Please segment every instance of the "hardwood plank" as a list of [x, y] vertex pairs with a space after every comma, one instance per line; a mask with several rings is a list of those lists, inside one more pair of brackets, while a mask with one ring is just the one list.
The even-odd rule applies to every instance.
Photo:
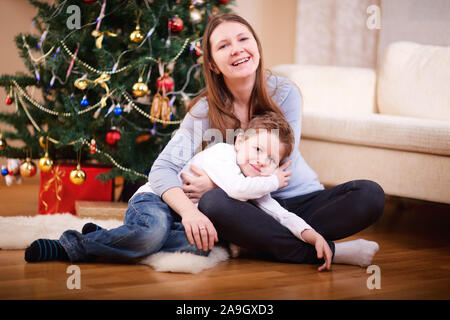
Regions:
[[112, 219], [123, 220], [127, 207], [127, 203], [119, 202], [92, 201], [91, 201], [75, 201], [75, 209], [76, 215], [82, 218], [108, 219]]

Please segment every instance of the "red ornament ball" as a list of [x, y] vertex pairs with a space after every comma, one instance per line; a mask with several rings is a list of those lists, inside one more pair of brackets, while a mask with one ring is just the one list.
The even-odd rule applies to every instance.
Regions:
[[10, 97], [8, 96], [5, 101], [5, 102], [7, 105], [11, 105], [13, 101], [12, 97]]
[[106, 143], [111, 146], [116, 146], [120, 139], [121, 139], [121, 135], [119, 131], [118, 130], [113, 128], [106, 134]]
[[159, 91], [163, 91], [163, 87], [164, 88], [166, 93], [174, 90], [174, 79], [171, 77], [166, 73], [165, 75], [157, 79], [157, 87]]
[[225, 4], [228, 3], [228, 0], [217, 0], [217, 2], [221, 4]]
[[178, 17], [173, 17], [175, 18], [171, 18], [168, 25], [171, 31], [171, 32], [176, 33], [182, 32], [181, 31], [183, 27], [183, 21]]

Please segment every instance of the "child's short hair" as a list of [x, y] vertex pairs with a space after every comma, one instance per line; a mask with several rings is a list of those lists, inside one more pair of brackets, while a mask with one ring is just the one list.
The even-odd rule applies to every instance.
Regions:
[[290, 125], [284, 117], [280, 115], [275, 112], [270, 111], [265, 113], [253, 116], [248, 125], [247, 130], [251, 131], [255, 130], [256, 132], [260, 129], [266, 129], [270, 134], [271, 130], [278, 129], [280, 143], [285, 146], [284, 154], [281, 155], [280, 164], [292, 153], [295, 142], [293, 131]]

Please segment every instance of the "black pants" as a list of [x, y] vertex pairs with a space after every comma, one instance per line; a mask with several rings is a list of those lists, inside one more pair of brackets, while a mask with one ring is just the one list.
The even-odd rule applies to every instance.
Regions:
[[[225, 240], [276, 261], [296, 263], [323, 263], [324, 259], [318, 259], [315, 247], [296, 238], [289, 230], [251, 203], [232, 199], [222, 189], [213, 189], [202, 196], [199, 202], [199, 210], [210, 218], [218, 233], [219, 240]], [[327, 189], [287, 199], [276, 199], [283, 207], [299, 216], [327, 240], [334, 255], [334, 240], [342, 239], [352, 235], [368, 227], [378, 220], [384, 210], [385, 196], [383, 189], [376, 182], [365, 180], [355, 180]]]

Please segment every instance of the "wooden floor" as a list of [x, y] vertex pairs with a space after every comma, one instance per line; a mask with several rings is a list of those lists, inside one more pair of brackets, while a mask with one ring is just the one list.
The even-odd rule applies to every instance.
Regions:
[[[373, 226], [349, 239], [361, 237], [379, 242], [380, 249], [373, 262], [381, 270], [381, 288], [369, 290], [366, 283], [371, 274], [366, 273], [366, 269], [348, 265], [333, 265], [332, 272], [318, 273], [314, 265], [301, 265], [278, 263], [257, 260], [251, 257], [231, 259], [196, 275], [155, 272], [151, 267], [140, 265], [87, 264], [77, 264], [81, 271], [81, 289], [67, 289], [67, 279], [71, 275], [65, 272], [70, 263], [54, 262], [28, 264], [23, 260], [24, 250], [0, 250], [0, 299], [199, 299], [262, 299], [287, 299], [450, 299], [450, 206], [441, 204], [388, 197], [384, 216]], [[0, 216], [36, 215], [38, 202], [38, 179], [34, 178], [21, 185], [6, 187], [3, 178], [0, 185]]]

